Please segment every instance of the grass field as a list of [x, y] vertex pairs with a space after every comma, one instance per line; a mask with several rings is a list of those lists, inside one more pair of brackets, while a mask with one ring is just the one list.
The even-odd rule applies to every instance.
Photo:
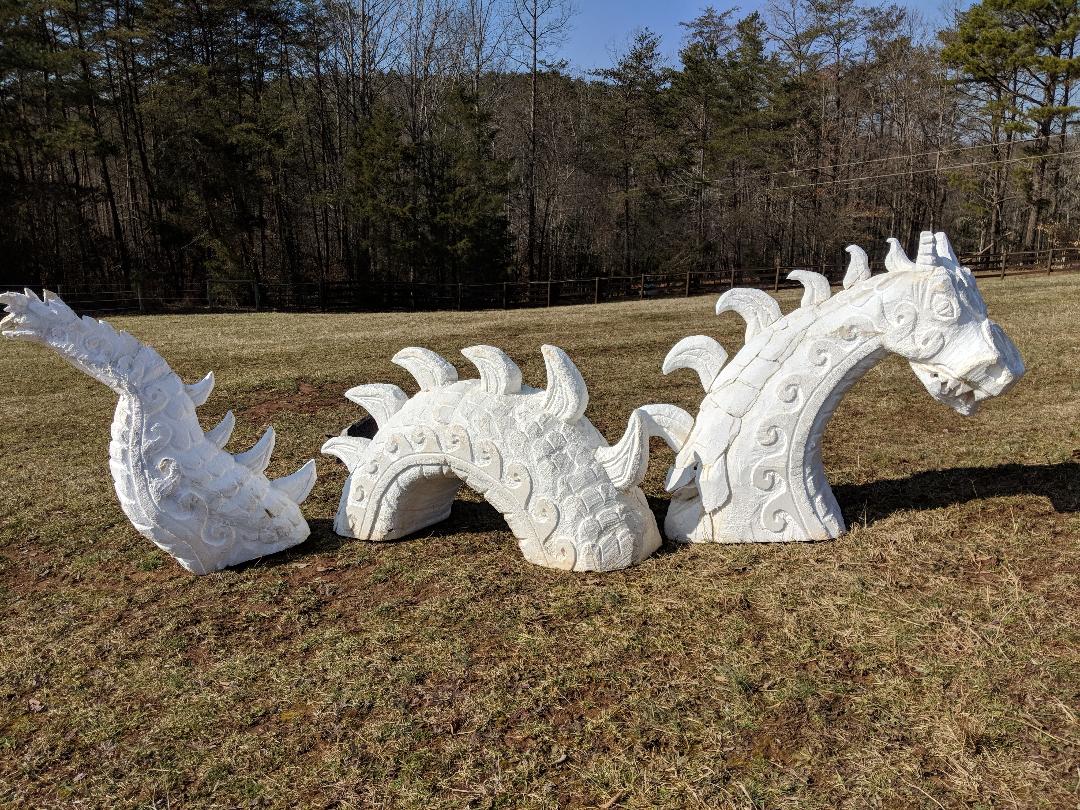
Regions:
[[[330, 529], [345, 470], [333, 459], [319, 458], [319, 483], [305, 507], [313, 537], [289, 552], [213, 576], [192, 578], [131, 528], [117, 505], [106, 463], [114, 395], [37, 345], [1, 344], [0, 516], [0, 804], [30, 807], [929, 807], [1077, 807], [1080, 791], [1080, 275], [981, 282], [988, 304], [1025, 356], [1029, 372], [1015, 390], [966, 420], [929, 399], [906, 364], [891, 357], [846, 397], [826, 434], [825, 464], [852, 531], [835, 542], [778, 546], [669, 546], [637, 568], [605, 575], [571, 575], [527, 565], [497, 512], [466, 491], [447, 522], [408, 540], [382, 544], [342, 541]], [[389, 358], [402, 345], [427, 345], [473, 376], [458, 349], [485, 342], [508, 350], [532, 385], [543, 385], [542, 342], [567, 348], [591, 387], [590, 418], [614, 442], [635, 405], [666, 400], [695, 411], [701, 395], [695, 374], [662, 377], [659, 363], [677, 338], [711, 333], [733, 353], [743, 338], [737, 317], [713, 317], [709, 298], [534, 311], [389, 315], [250, 315], [117, 318], [115, 323], [154, 345], [189, 382], [214, 369], [219, 385], [200, 415], [208, 428], [231, 407], [239, 421], [230, 449], [244, 449], [272, 421], [279, 437], [271, 474], [290, 472], [361, 412], [341, 392], [364, 381], [415, 385]], [[646, 490], [660, 519], [667, 506], [660, 480], [672, 456], [655, 444]]]

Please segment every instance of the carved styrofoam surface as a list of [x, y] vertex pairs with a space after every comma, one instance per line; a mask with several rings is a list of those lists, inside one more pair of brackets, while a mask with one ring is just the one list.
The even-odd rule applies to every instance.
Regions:
[[271, 427], [250, 450], [233, 456], [223, 450], [235, 423], [231, 410], [217, 427], [204, 434], [195, 411], [210, 395], [214, 382], [212, 373], [198, 383], [185, 385], [156, 351], [104, 322], [78, 316], [55, 295], [46, 291], [43, 302], [28, 289], [25, 294], [3, 293], [0, 298], [9, 314], [0, 323], [4, 336], [46, 345], [75, 367], [113, 389], [120, 396], [112, 425], [109, 465], [122, 510], [137, 530], [194, 574], [204, 574], [288, 548], [305, 540], [310, 533], [299, 507], [315, 483], [315, 467], [313, 459], [291, 475], [271, 482], [264, 476], [276, 440]]
[[665, 534], [672, 539], [695, 542], [796, 541], [834, 538], [846, 529], [822, 466], [820, 444], [824, 429], [844, 393], [889, 352], [904, 357], [932, 397], [964, 415], [973, 414], [983, 400], [1007, 392], [1025, 371], [1019, 353], [1000, 327], [990, 320], [972, 274], [958, 262], [944, 233], [922, 232], [917, 260], [910, 261], [896, 240], [890, 240], [885, 273], [872, 277], [865, 252], [853, 245], [844, 290], [833, 296], [826, 278], [805, 270], [790, 274], [806, 288], [799, 308], [783, 317], [776, 302], [764, 292], [740, 288], [724, 294], [717, 303], [716, 312], [737, 311], [747, 322], [745, 346], [729, 361], [721, 346], [705, 335], [684, 339], [672, 349], [662, 369], [691, 368], [698, 373], [706, 392], [688, 440], [679, 451], [666, 486], [674, 493], [665, 524]]
[[446, 518], [461, 482], [476, 491], [504, 515], [526, 559], [538, 565], [566, 570], [617, 570], [641, 561], [661, 545], [660, 535], [640, 485], [648, 462], [648, 436], [660, 436], [676, 447], [686, 439], [692, 419], [674, 406], [646, 406], [633, 411], [623, 438], [612, 447], [583, 415], [589, 398], [578, 369], [560, 348], [543, 346], [548, 379], [546, 391], [523, 386], [519, 368], [495, 346], [474, 346], [461, 352], [480, 370], [480, 379], [458, 381], [456, 369], [436, 354], [422, 348], [406, 348], [393, 359], [414, 375], [422, 390], [410, 399], [394, 385], [368, 385], [352, 389], [345, 395], [368, 410], [380, 427], [372, 440], [341, 435], [327, 441], [322, 451], [340, 457], [350, 470], [334, 527], [343, 536], [379, 541], [402, 537]]

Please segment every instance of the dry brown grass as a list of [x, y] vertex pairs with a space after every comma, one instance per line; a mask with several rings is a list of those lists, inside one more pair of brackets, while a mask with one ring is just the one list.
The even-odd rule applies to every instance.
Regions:
[[[410, 540], [380, 545], [341, 541], [329, 525], [345, 475], [334, 460], [319, 460], [320, 481], [306, 506], [314, 536], [292, 551], [222, 574], [192, 578], [132, 530], [115, 502], [106, 462], [113, 394], [37, 347], [10, 343], [0, 349], [4, 422], [0, 440], [0, 802], [29, 807], [443, 806], [766, 807], [1075, 807], [1080, 800], [1079, 463], [1080, 276], [982, 282], [989, 304], [1028, 360], [1029, 374], [1016, 390], [967, 421], [928, 399], [904, 363], [886, 361], [848, 395], [827, 434], [826, 466], [853, 531], [838, 541], [813, 545], [670, 547], [635, 569], [606, 575], [566, 575], [525, 564], [499, 515], [467, 493], [448, 522]], [[412, 384], [388, 359], [401, 345], [426, 344], [469, 370], [456, 351], [479, 341], [503, 347], [521, 363], [527, 382], [542, 383], [541, 342], [563, 345], [578, 363], [592, 391], [591, 418], [614, 440], [634, 405], [665, 400], [694, 410], [700, 394], [694, 374], [664, 379], [657, 369], [668, 347], [688, 333], [713, 333], [732, 351], [742, 340], [736, 317], [712, 317], [709, 298], [505, 314], [195, 316], [116, 319], [116, 323], [155, 345], [188, 380], [214, 368], [220, 383], [202, 415], [208, 427], [230, 406], [240, 419], [233, 448], [245, 447], [272, 418], [280, 436], [271, 473], [291, 471], [360, 412], [339, 396], [351, 384], [379, 381]], [[645, 486], [660, 516], [666, 505], [659, 479], [671, 456], [658, 449]]]

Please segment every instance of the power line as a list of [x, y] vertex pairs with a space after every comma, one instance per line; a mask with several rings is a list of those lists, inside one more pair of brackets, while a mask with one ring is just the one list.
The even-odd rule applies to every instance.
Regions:
[[[632, 189], [630, 193], [683, 189], [698, 183], [712, 187], [728, 181], [742, 181], [768, 177], [783, 176], [810, 171], [821, 171], [893, 160], [899, 161], [934, 155], [942, 155], [957, 152], [1005, 145], [988, 143], [919, 153], [914, 153], [862, 160], [845, 163], [736, 175], [677, 183], [671, 183], [642, 188]], [[937, 165], [918, 169], [913, 168], [899, 172], [863, 176], [852, 178], [822, 180], [776, 187], [764, 187], [767, 192], [834, 185], [870, 180], [884, 179], [915, 174], [938, 173], [964, 168], [1001, 165], [1045, 158], [1060, 158], [1080, 154], [1080, 150], [1050, 153], [1043, 155], [1030, 155], [991, 161], [976, 162], [946, 166]], [[617, 189], [608, 191], [595, 192], [586, 190], [563, 192], [557, 196], [567, 197], [603, 195], [607, 196], [627, 193]], [[1013, 140], [1010, 145], [1022, 144], [1042, 137]]]
[[1080, 155], [1080, 149], [1070, 151], [1053, 153], [1053, 155], [1030, 155], [995, 161], [974, 162], [954, 165], [929, 167], [885, 174], [871, 175], [866, 175], [859, 177], [821, 181], [775, 187], [765, 187], [768, 192], [853, 183], [865, 180], [877, 180], [921, 174], [947, 172], [959, 169], [1001, 165], [1053, 157], [1064, 157], [1074, 155]]
[[765, 172], [752, 173], [736, 176], [728, 176], [706, 181], [713, 182], [730, 179], [754, 179], [760, 177], [767, 177], [814, 171], [823, 171], [889, 161], [911, 160], [922, 157], [938, 156], [957, 152], [1022, 144], [1042, 139], [1042, 135], [1029, 138], [1019, 139], [1004, 143], [973, 144], [923, 152], [863, 159], [842, 163], [830, 164], [822, 166], [810, 166]]

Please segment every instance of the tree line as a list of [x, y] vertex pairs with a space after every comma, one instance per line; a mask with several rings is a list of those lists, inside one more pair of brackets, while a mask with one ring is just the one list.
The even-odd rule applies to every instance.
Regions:
[[559, 57], [574, 17], [565, 0], [9, 0], [0, 4], [0, 276], [2, 283], [150, 285], [171, 294], [230, 278], [269, 283], [397, 281], [463, 283], [535, 280], [838, 262], [850, 241], [877, 247], [890, 234], [909, 242], [922, 227], [946, 228], [966, 253], [1077, 244], [1080, 239], [1076, 82], [1080, 74], [1080, 9], [1074, 0], [981, 0], [932, 37], [907, 9], [845, 0], [775, 0], [763, 14], [708, 9], [686, 23], [677, 58], [666, 61], [659, 36], [638, 29], [606, 68], [582, 73]]

